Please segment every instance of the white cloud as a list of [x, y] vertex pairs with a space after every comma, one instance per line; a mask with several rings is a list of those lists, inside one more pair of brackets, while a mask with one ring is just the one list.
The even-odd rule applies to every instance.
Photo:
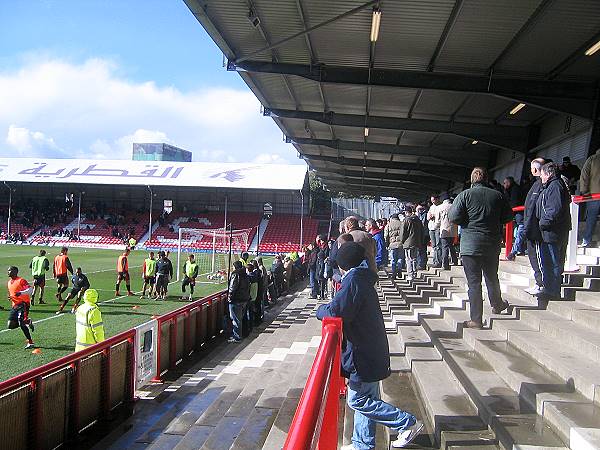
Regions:
[[253, 161], [270, 162], [281, 161], [298, 162], [293, 146], [281, 142], [281, 132], [273, 122], [259, 113], [259, 102], [249, 90], [214, 87], [183, 92], [171, 87], [161, 87], [152, 82], [133, 82], [117, 76], [117, 66], [110, 61], [95, 58], [78, 65], [54, 59], [31, 62], [14, 72], [0, 72], [0, 132], [7, 136], [4, 146], [0, 140], [0, 156], [57, 156], [130, 159], [132, 142], [167, 142], [193, 152], [196, 161]]
[[261, 153], [254, 158], [253, 162], [264, 164], [287, 164], [290, 162], [284, 158], [279, 154], [273, 153], [272, 154], [266, 153]]
[[54, 157], [61, 156], [60, 151], [52, 138], [39, 131], [32, 131], [24, 127], [20, 127], [11, 124], [8, 128], [5, 142], [9, 148], [9, 152], [11, 156], [35, 156], [50, 155]]

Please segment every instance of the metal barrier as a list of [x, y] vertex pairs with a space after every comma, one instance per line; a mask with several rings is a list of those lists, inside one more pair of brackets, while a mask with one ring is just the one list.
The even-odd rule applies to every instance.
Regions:
[[3, 418], [0, 422], [0, 432], [3, 442], [2, 449], [51, 449], [75, 438], [80, 431], [97, 421], [108, 417], [111, 410], [119, 404], [132, 401], [134, 397], [134, 350], [135, 330], [128, 330], [95, 345], [19, 375], [0, 383], [0, 407], [3, 412]]
[[[565, 271], [569, 272], [578, 270], [577, 259], [577, 250], [579, 219], [579, 204], [594, 201], [600, 201], [600, 193], [595, 193], [584, 195], [572, 196], [572, 201], [570, 205], [571, 222], [571, 230], [569, 233], [565, 266]], [[506, 224], [505, 231], [505, 257], [508, 257], [512, 249], [514, 233], [514, 222], [512, 221]], [[514, 212], [524, 211], [524, 206], [512, 208]]]
[[[1, 448], [9, 450], [32, 449], [52, 449], [67, 442], [75, 440], [80, 431], [98, 421], [109, 418], [111, 412], [116, 406], [133, 401], [135, 388], [135, 351], [136, 329], [130, 329], [93, 346], [64, 357], [0, 383], [0, 409], [3, 413], [0, 423]], [[156, 318], [158, 323], [157, 352], [158, 381], [162, 373], [174, 368], [176, 364], [220, 333], [226, 306], [226, 291], [221, 291]]]
[[158, 323], [157, 360], [157, 377], [152, 381], [161, 381], [161, 377], [166, 371], [174, 369], [179, 362], [193, 352], [200, 350], [201, 346], [217, 336], [222, 329], [223, 319], [225, 314], [227, 295], [226, 291], [222, 291], [191, 303], [171, 312], [156, 318]]
[[341, 357], [342, 320], [338, 318], [324, 318], [322, 329], [322, 339], [288, 433], [283, 450], [306, 450], [318, 448], [320, 450], [333, 450], [337, 449], [338, 431], [338, 419], [339, 397], [343, 387], [342, 377], [340, 371]]

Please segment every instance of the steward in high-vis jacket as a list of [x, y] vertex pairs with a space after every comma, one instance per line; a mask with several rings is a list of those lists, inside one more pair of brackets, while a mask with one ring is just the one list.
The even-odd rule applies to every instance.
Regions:
[[98, 292], [94, 289], [88, 289], [84, 295], [84, 304], [78, 307], [76, 311], [76, 342], [75, 351], [79, 351], [98, 343], [104, 341], [105, 337], [103, 323], [101, 313], [97, 304], [98, 298]]
[[[182, 283], [182, 293], [185, 294], [186, 290], [186, 286], [190, 286], [190, 294], [187, 300], [191, 301], [193, 297], [194, 289], [196, 281], [199, 271], [199, 267], [195, 260], [194, 255], [190, 254], [187, 261], [184, 264], [183, 269], [184, 277]], [[181, 297], [186, 301], [185, 295]]]

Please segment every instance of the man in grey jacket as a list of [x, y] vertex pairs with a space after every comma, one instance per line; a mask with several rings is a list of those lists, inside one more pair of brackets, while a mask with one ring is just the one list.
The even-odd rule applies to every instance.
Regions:
[[470, 328], [482, 328], [483, 320], [482, 274], [485, 279], [490, 303], [494, 314], [499, 314], [508, 308], [510, 304], [502, 299], [498, 275], [499, 257], [502, 239], [503, 224], [513, 220], [513, 213], [508, 202], [499, 191], [487, 187], [488, 178], [487, 171], [483, 168], [475, 167], [471, 175], [471, 187], [460, 193], [456, 198], [448, 214], [449, 220], [462, 227], [460, 250], [465, 275], [467, 279], [471, 320], [465, 322], [464, 326]]
[[393, 214], [384, 230], [384, 238], [387, 246], [390, 252], [392, 271], [392, 279], [396, 278], [398, 272], [402, 271], [405, 261], [405, 252], [402, 243], [402, 222], [399, 218], [399, 214]]
[[[587, 195], [600, 192], [600, 149], [598, 149], [595, 154], [589, 157], [584, 164], [581, 172], [580, 185], [580, 191], [582, 195]], [[599, 212], [600, 212], [600, 201], [591, 201], [586, 203], [586, 225], [581, 247], [588, 247], [591, 243]]]

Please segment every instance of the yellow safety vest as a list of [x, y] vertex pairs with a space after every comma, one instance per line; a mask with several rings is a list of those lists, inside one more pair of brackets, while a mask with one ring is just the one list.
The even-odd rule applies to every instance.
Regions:
[[105, 338], [102, 318], [100, 310], [96, 304], [84, 303], [76, 309], [76, 344], [75, 351], [78, 351], [103, 341]]

